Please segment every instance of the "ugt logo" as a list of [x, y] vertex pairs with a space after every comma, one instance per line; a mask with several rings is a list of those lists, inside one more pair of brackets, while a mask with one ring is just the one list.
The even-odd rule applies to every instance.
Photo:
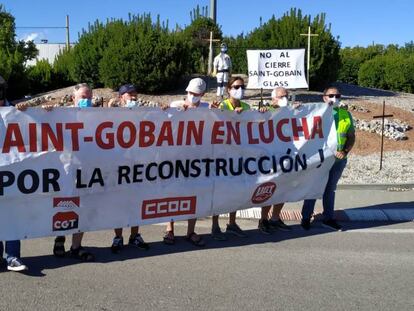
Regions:
[[252, 203], [257, 204], [263, 203], [264, 202], [268, 200], [272, 196], [276, 189], [276, 184], [272, 182], [268, 182], [258, 186], [253, 194], [251, 199]]

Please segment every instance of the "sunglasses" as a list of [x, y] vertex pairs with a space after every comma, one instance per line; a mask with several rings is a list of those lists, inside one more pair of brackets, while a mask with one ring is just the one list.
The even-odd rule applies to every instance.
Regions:
[[341, 99], [341, 94], [330, 94], [325, 96], [328, 96], [330, 98], [334, 98], [334, 97], [339, 99], [340, 97]]
[[238, 90], [240, 88], [245, 89], [245, 86], [243, 85], [233, 85], [231, 88]]

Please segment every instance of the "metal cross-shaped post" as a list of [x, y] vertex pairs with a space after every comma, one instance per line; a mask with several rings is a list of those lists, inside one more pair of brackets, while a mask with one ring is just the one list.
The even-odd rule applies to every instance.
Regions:
[[308, 33], [304, 34], [299, 34], [302, 36], [306, 36], [308, 37], [307, 54], [307, 73], [308, 91], [310, 87], [309, 75], [310, 67], [310, 40], [312, 36], [318, 36], [318, 34], [312, 34], [311, 32], [311, 28], [312, 27], [308, 26]]
[[393, 117], [393, 115], [391, 114], [385, 115], [385, 99], [383, 102], [383, 110], [382, 115], [374, 116], [373, 117], [374, 119], [378, 118], [382, 118], [382, 122], [381, 137], [381, 145], [380, 162], [380, 170], [382, 170], [383, 154], [383, 150], [384, 132], [384, 121], [386, 117]]

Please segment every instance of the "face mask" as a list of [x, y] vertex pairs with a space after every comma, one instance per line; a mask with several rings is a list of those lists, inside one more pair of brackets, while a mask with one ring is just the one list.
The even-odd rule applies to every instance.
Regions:
[[288, 101], [287, 97], [283, 97], [279, 99], [278, 98], [278, 103], [279, 107], [286, 107], [288, 105]]
[[84, 98], [79, 100], [77, 105], [79, 106], [77, 107], [83, 108], [92, 107], [92, 101], [93, 100]]
[[333, 106], [334, 107], [338, 107], [340, 102], [340, 100], [339, 99], [334, 97], [335, 98], [329, 98], [329, 104]]
[[187, 94], [187, 99], [190, 103], [194, 104], [198, 103], [201, 99], [201, 96], [195, 96], [191, 94]]
[[241, 100], [243, 98], [244, 94], [244, 90], [242, 88], [236, 89], [232, 88], [230, 91], [230, 96], [234, 98], [234, 99]]
[[138, 106], [136, 101], [134, 100], [127, 100], [126, 103], [126, 107], [129, 108], [133, 108]]
[[225, 48], [221, 48], [221, 52], [224, 53], [228, 52], [227, 51], [227, 49]]

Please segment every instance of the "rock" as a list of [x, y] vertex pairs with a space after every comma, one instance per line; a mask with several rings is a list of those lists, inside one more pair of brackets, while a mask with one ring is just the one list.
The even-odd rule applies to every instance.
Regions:
[[[409, 139], [408, 138], [405, 133], [405, 132], [413, 128], [406, 123], [401, 121], [397, 119], [390, 120], [388, 119], [384, 119], [384, 136], [390, 139], [397, 141]], [[382, 120], [376, 119], [370, 121], [364, 120], [354, 119], [354, 124], [357, 129], [374, 133], [381, 135], [382, 129]]]

